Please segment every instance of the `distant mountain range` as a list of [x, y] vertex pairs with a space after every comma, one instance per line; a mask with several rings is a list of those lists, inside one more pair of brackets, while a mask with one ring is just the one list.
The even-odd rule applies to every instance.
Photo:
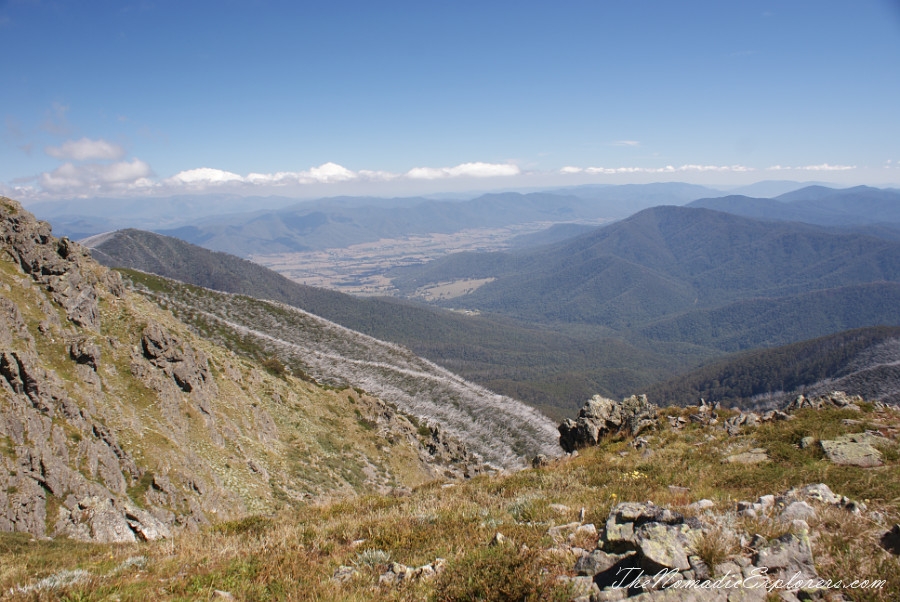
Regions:
[[569, 223], [581, 220], [619, 219], [645, 208], [662, 204], [682, 205], [694, 200], [726, 193], [706, 187], [674, 182], [640, 185], [575, 187], [523, 194], [514, 192], [484, 194], [470, 199], [339, 197], [300, 202], [282, 197], [188, 196], [153, 199], [82, 199], [37, 203], [30, 207], [39, 218], [50, 221], [58, 234], [80, 239], [102, 233], [135, 227], [170, 235], [207, 248], [245, 256], [341, 247], [388, 238], [437, 233], [452, 233], [471, 228], [501, 227], [536, 222]]
[[759, 198], [737, 195], [699, 199], [688, 204], [689, 207], [707, 208], [752, 218], [785, 221], [794, 221], [820, 225], [841, 227], [882, 224], [900, 224], [900, 190], [875, 188], [862, 186], [839, 190], [821, 186], [810, 186], [771, 198]]
[[[498, 313], [529, 321], [598, 324], [621, 331], [638, 329], [648, 337], [720, 345], [712, 335], [692, 332], [706, 317], [720, 329], [740, 323], [750, 306], [758, 318], [767, 308], [790, 307], [793, 302], [809, 303], [803, 296], [823, 299], [834, 298], [834, 303], [818, 308], [833, 319], [838, 309], [845, 318], [839, 329], [875, 324], [900, 324], [900, 243], [858, 234], [845, 234], [806, 224], [759, 221], [700, 208], [655, 207], [573, 239], [524, 253], [460, 253], [420, 266], [400, 268], [393, 272], [394, 284], [403, 292], [430, 284], [466, 278], [495, 278], [470, 294], [441, 303], [464, 309]], [[831, 332], [804, 331], [786, 324], [780, 332], [794, 340]], [[677, 333], [670, 336], [671, 320], [680, 320]], [[853, 300], [852, 310], [843, 303]]]

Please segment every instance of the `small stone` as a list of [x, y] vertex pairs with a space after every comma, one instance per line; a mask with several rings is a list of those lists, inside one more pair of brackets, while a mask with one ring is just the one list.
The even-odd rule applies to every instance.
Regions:
[[786, 579], [798, 573], [802, 579], [817, 579], [809, 538], [806, 533], [796, 534], [790, 533], [770, 541], [766, 544], [757, 548], [756, 560], [754, 564], [761, 567], [767, 567], [769, 576], [773, 578]]
[[590, 523], [579, 526], [576, 530], [574, 534], [584, 536], [593, 537], [597, 536], [598, 532], [596, 526]]
[[690, 566], [684, 546], [684, 537], [680, 529], [676, 527], [657, 523], [649, 523], [640, 527], [636, 532], [636, 539], [642, 554], [642, 566], [652, 572], [656, 572], [662, 569], [688, 570]]
[[572, 577], [561, 575], [556, 578], [558, 582], [570, 584], [572, 594], [576, 599], [585, 595], [589, 601], [592, 593], [600, 592], [590, 576], [580, 576]]
[[539, 454], [532, 459], [532, 467], [536, 469], [548, 466], [550, 463], [548, 456], [544, 454]]
[[340, 583], [344, 583], [349, 581], [360, 574], [358, 572], [353, 566], [340, 565], [333, 574], [332, 581]]
[[561, 539], [569, 534], [575, 533], [581, 524], [577, 522], [573, 522], [567, 524], [550, 527], [547, 532], [548, 535], [557, 540]]
[[715, 507], [715, 503], [711, 500], [707, 499], [702, 499], [689, 505], [689, 508], [699, 511], [710, 509]]
[[756, 502], [764, 508], [772, 508], [775, 504], [775, 496], [770, 494], [766, 495], [760, 496]]
[[841, 504], [841, 497], [834, 494], [830, 488], [823, 483], [808, 485], [800, 489], [798, 493], [805, 498], [821, 502], [827, 504]]
[[782, 512], [779, 518], [784, 521], [791, 521], [797, 519], [805, 520], [816, 517], [816, 512], [814, 508], [804, 501], [797, 501], [788, 505]]
[[729, 463], [752, 464], [764, 463], [770, 461], [765, 450], [756, 449], [749, 451], [729, 456], [725, 458], [724, 462]]
[[716, 565], [713, 569], [713, 577], [717, 578], [729, 576], [730, 577], [736, 577], [742, 574], [740, 566], [730, 560]]
[[507, 538], [501, 533], [496, 531], [495, 535], [491, 541], [490, 545], [493, 546], [502, 545], [507, 542]]
[[711, 578], [712, 576], [710, 569], [704, 560], [698, 556], [692, 554], [688, 559], [694, 578], [698, 580], [705, 580]]

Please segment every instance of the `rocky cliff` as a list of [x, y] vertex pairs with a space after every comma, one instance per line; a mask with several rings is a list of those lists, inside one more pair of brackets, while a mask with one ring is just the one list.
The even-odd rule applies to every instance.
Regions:
[[53, 237], [48, 224], [37, 221], [14, 201], [0, 197], [0, 530], [96, 541], [150, 540], [169, 536], [175, 528], [193, 528], [217, 520], [270, 511], [312, 498], [405, 488], [439, 477], [455, 477], [480, 471], [479, 461], [439, 428], [425, 429], [386, 403], [360, 389], [325, 387], [302, 381], [200, 338], [169, 312], [127, 289], [119, 275], [95, 263], [78, 243]]

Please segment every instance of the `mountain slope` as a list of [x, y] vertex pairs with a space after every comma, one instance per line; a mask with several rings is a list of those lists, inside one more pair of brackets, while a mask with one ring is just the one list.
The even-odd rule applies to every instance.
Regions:
[[465, 277], [496, 278], [468, 295], [446, 302], [462, 308], [503, 313], [522, 319], [594, 323], [622, 330], [691, 309], [709, 309], [746, 299], [787, 297], [821, 289], [900, 281], [900, 243], [854, 234], [839, 234], [803, 224], [763, 222], [703, 209], [658, 206], [578, 238], [524, 254], [467, 254], [435, 261], [423, 266], [397, 269], [395, 282], [401, 290]]
[[746, 407], [761, 403], [771, 407], [781, 407], [801, 392], [814, 395], [840, 390], [852, 395], [864, 395], [867, 400], [900, 404], [900, 327], [875, 327], [845, 331], [780, 347], [750, 351], [732, 356], [671, 380], [654, 385], [647, 390], [648, 396], [662, 404], [693, 405], [702, 397], [708, 401]]
[[407, 488], [443, 476], [479, 470], [479, 461], [456, 439], [438, 428], [429, 429], [363, 389], [335, 389], [293, 377], [249, 338], [232, 350], [197, 336], [192, 328], [149, 299], [128, 290], [119, 275], [95, 263], [81, 245], [52, 237], [48, 224], [36, 221], [14, 201], [0, 197], [0, 530], [23, 531], [37, 536], [60, 534], [91, 541], [128, 541], [168, 537], [175, 528], [191, 528], [252, 513], [265, 513], [310, 499]]
[[440, 426], [447, 432], [464, 442], [469, 449], [497, 467], [513, 467], [538, 454], [557, 455], [557, 435], [554, 423], [523, 403], [489, 392], [415, 355], [407, 349], [352, 331], [292, 306], [209, 290], [130, 271], [129, 276], [149, 296], [164, 304], [203, 334], [225, 344], [246, 345], [247, 339], [295, 369], [331, 386], [358, 386], [397, 406], [405, 413]]

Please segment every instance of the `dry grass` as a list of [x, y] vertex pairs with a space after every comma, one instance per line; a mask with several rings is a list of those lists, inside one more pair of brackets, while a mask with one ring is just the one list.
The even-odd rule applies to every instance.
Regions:
[[[775, 521], [736, 519], [733, 503], [815, 482], [825, 482], [837, 493], [869, 502], [871, 512], [858, 517], [844, 510], [818, 507], [819, 517], [810, 521], [815, 556], [821, 577], [834, 579], [877, 578], [889, 581], [883, 591], [844, 591], [852, 600], [881, 602], [900, 598], [900, 563], [879, 545], [879, 537], [900, 517], [900, 495], [892, 493], [900, 482], [900, 467], [895, 460], [876, 470], [833, 466], [806, 450], [788, 447], [768, 465], [746, 466], [720, 463], [730, 447], [774, 447], [816, 428], [828, 433], [840, 419], [840, 412], [821, 413], [729, 438], [721, 431], [688, 428], [681, 432], [662, 431], [651, 436], [652, 455], [630, 447], [627, 441], [608, 441], [573, 458], [554, 462], [549, 467], [496, 477], [480, 477], [448, 487], [437, 482], [419, 487], [409, 496], [370, 496], [305, 506], [264, 517], [251, 517], [195, 533], [184, 533], [170, 541], [120, 546], [94, 546], [61, 540], [31, 543], [26, 535], [0, 535], [0, 591], [32, 583], [65, 570], [85, 570], [91, 575], [87, 580], [57, 590], [10, 595], [10, 599], [133, 600], [182, 600], [211, 599], [215, 590], [228, 591], [241, 600], [387, 600], [566, 599], [567, 591], [555, 576], [572, 574], [574, 556], [552, 551], [561, 545], [546, 534], [549, 526], [571, 522], [584, 506], [587, 520], [602, 528], [610, 508], [619, 501], [645, 501], [680, 507], [702, 498], [715, 499], [718, 526], [696, 543], [696, 552], [712, 566], [735, 551], [734, 529], [771, 538], [783, 534], [788, 527]], [[448, 560], [445, 571], [434, 580], [391, 587], [378, 585], [378, 577], [392, 561], [419, 567], [440, 558]], [[334, 570], [341, 565], [356, 567], [358, 575], [342, 585], [331, 581]], [[508, 542], [492, 548], [491, 541], [498, 530]], [[595, 541], [585, 537], [571, 543], [590, 548]], [[549, 505], [564, 504], [572, 512], [560, 513]], [[145, 557], [143, 563], [126, 563], [133, 557]]]
[[740, 551], [740, 542], [734, 530], [716, 524], [714, 527], [704, 532], [693, 544], [693, 552], [703, 560], [708, 567], [712, 568], [721, 563]]

